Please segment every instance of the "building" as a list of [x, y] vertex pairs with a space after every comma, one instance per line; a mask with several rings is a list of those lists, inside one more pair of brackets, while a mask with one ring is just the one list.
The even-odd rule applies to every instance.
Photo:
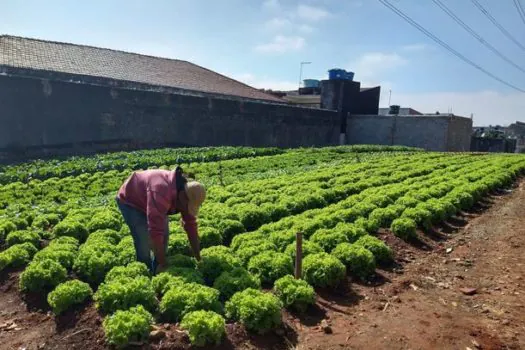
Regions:
[[[300, 94], [298, 90], [292, 91], [286, 91], [281, 94], [277, 93], [281, 98], [291, 104], [315, 108], [321, 108], [321, 89], [320, 88], [313, 90], [309, 90], [313, 93]], [[364, 107], [360, 114], [378, 114], [378, 108], [380, 93], [380, 86], [376, 87], [360, 88], [359, 100], [366, 103], [364, 104], [370, 107]], [[368, 98], [369, 102], [365, 102]]]
[[[402, 115], [406, 116], [413, 115], [422, 115], [424, 114], [412, 108], [408, 107], [400, 107], [399, 109], [399, 113], [396, 114], [398, 115]], [[390, 107], [385, 107], [387, 108], [381, 107], [383, 108], [379, 108], [379, 115], [394, 115], [390, 113], [391, 111]]]
[[300, 95], [309, 97], [290, 97], [286, 101], [287, 94], [259, 90], [225, 76], [186, 61], [162, 58], [88, 46], [0, 35], [0, 146], [0, 160], [9, 161], [17, 159], [153, 147], [174, 146], [215, 146], [219, 145], [248, 146], [302, 147], [334, 145], [342, 143], [359, 143], [414, 146], [439, 151], [466, 151], [472, 128], [471, 119], [452, 116], [412, 117], [393, 116], [385, 117], [378, 115], [380, 87], [361, 88], [359, 82], [334, 78], [321, 81], [319, 88], [307, 87], [299, 90]]

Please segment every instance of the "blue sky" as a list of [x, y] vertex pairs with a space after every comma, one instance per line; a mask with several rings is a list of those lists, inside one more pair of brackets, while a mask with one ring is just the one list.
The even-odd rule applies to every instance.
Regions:
[[[227, 75], [257, 87], [280, 89], [296, 88], [299, 77], [299, 61], [313, 62], [304, 67], [303, 78], [325, 78], [329, 68], [340, 67], [356, 72], [355, 79], [366, 85], [381, 84], [383, 92], [381, 106], [388, 105], [388, 91], [392, 89], [392, 103], [415, 108], [424, 112], [447, 111], [466, 116], [474, 115], [474, 124], [508, 124], [518, 120], [525, 121], [525, 94], [508, 88], [464, 63], [405, 22], [376, 0], [137, 0], [95, 0], [78, 2], [70, 0], [8, 0], [2, 2], [2, 19], [0, 23], [0, 33], [97, 46], [187, 60]], [[455, 49], [501, 78], [525, 90], [525, 74], [492, 53], [459, 26], [430, 0], [391, 0], [391, 2]], [[525, 51], [506, 38], [469, 0], [441, 0], [458, 16], [506, 56], [525, 69]], [[525, 46], [525, 24], [519, 17], [512, 0], [478, 0], [518, 40]]]

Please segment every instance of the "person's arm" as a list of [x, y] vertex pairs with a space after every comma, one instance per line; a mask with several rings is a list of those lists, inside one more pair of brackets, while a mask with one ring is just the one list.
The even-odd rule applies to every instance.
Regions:
[[199, 261], [200, 259], [200, 241], [198, 233], [198, 227], [196, 218], [190, 215], [186, 215], [182, 214], [181, 217], [182, 224], [187, 234], [194, 257]]
[[152, 244], [152, 249], [155, 255], [156, 260], [161, 268], [165, 267], [167, 263], [166, 260], [166, 255], [164, 241], [164, 237], [166, 225], [167, 215], [169, 208], [169, 201], [157, 192], [148, 190], [147, 195], [147, 217], [148, 229]]

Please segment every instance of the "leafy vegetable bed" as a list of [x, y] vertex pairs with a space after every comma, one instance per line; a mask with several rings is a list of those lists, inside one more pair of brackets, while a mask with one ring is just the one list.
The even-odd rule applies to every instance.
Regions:
[[[118, 347], [146, 339], [155, 322], [178, 322], [196, 346], [207, 346], [222, 342], [227, 322], [240, 322], [251, 332], [263, 333], [280, 326], [282, 308], [305, 313], [315, 301], [315, 288], [338, 288], [348, 277], [365, 280], [374, 275], [376, 266], [392, 264], [394, 254], [389, 246], [373, 235], [385, 228], [404, 240], [416, 239], [418, 229], [427, 229], [469, 208], [492, 191], [510, 186], [525, 170], [525, 157], [517, 155], [487, 155], [430, 153], [403, 147], [349, 146], [318, 149], [287, 150], [232, 148], [144, 151], [56, 161], [38, 161], [2, 168], [0, 190], [0, 273], [23, 267], [19, 282], [21, 292], [41, 295], [57, 315], [92, 300], [100, 314], [105, 317], [103, 324], [107, 342]], [[202, 260], [198, 262], [191, 257], [187, 239], [175, 216], [170, 224], [168, 271], [150, 277], [147, 267], [135, 261], [133, 242], [113, 199], [116, 190], [133, 169], [171, 165], [183, 161], [186, 169], [208, 185], [208, 197], [201, 211], [199, 228], [202, 244]], [[294, 280], [295, 234], [303, 231], [303, 280]]]

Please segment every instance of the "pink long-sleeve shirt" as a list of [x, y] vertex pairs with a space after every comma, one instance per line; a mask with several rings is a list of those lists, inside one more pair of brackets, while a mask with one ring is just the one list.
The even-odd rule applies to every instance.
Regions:
[[[145, 213], [147, 217], [148, 229], [151, 236], [152, 240], [160, 244], [164, 243], [164, 232], [166, 228], [167, 216], [176, 213], [175, 206], [177, 196], [175, 172], [166, 170], [147, 170], [135, 172], [124, 182], [119, 191], [117, 197], [123, 203], [133, 207]], [[183, 226], [188, 235], [198, 236], [197, 222], [196, 218], [188, 213], [181, 212]]]

